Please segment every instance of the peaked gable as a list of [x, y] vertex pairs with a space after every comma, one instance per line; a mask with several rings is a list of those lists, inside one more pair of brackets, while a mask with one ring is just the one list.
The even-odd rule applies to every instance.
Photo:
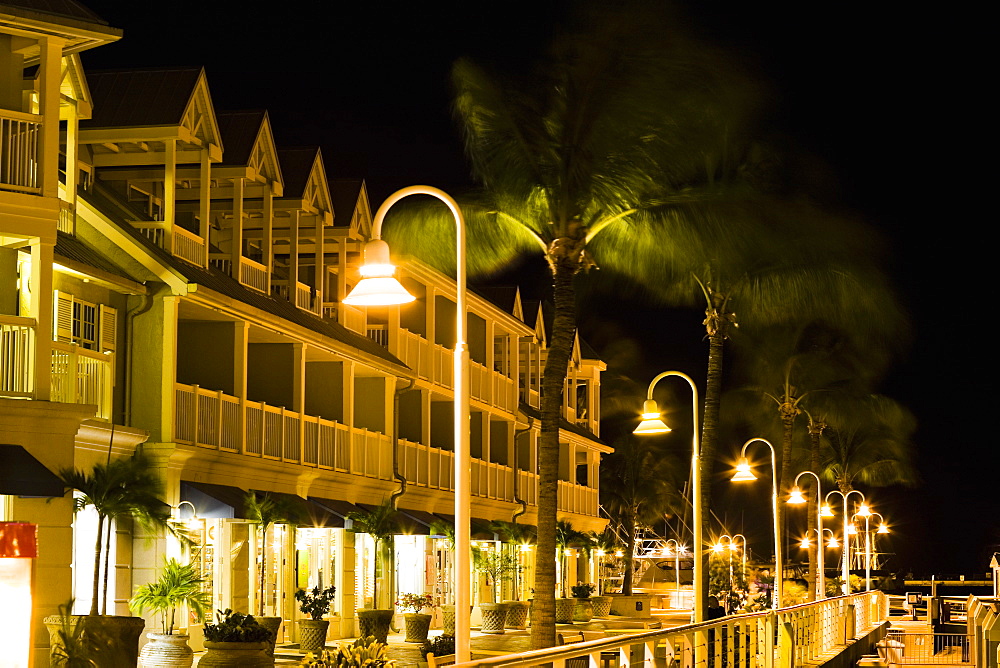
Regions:
[[348, 228], [354, 233], [366, 239], [371, 237], [373, 223], [366, 183], [363, 179], [354, 179], [334, 178], [329, 181], [334, 214], [334, 226], [340, 228]]
[[83, 119], [91, 118], [92, 112], [92, 98], [79, 55], [74, 53], [63, 58], [62, 65], [62, 76], [60, 86], [60, 95], [62, 99], [62, 104], [75, 104], [78, 118]]
[[300, 199], [303, 206], [319, 211], [333, 212], [331, 198], [320, 149], [316, 147], [291, 149], [279, 149], [278, 154], [282, 172], [285, 177], [283, 199]]
[[267, 110], [249, 111], [219, 112], [217, 116], [221, 137], [226, 148], [223, 157], [222, 166], [248, 166], [269, 182], [283, 183], [282, 174]]

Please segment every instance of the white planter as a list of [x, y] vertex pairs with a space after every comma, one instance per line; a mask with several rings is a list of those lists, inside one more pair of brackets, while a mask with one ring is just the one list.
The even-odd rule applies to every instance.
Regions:
[[193, 664], [193, 650], [188, 644], [189, 635], [183, 634], [172, 635], [168, 634], [147, 633], [148, 642], [144, 646], [139, 655], [139, 665], [143, 668], [190, 668]]

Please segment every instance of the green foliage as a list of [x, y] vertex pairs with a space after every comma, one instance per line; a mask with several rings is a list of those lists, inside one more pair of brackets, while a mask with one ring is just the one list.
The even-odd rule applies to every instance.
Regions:
[[748, 583], [747, 574], [743, 570], [742, 561], [738, 555], [732, 555], [725, 552], [717, 554], [713, 551], [710, 555], [708, 567], [709, 589], [709, 595], [716, 596], [722, 605], [730, 612], [743, 609], [748, 600]]
[[358, 639], [350, 645], [342, 644], [333, 650], [323, 649], [318, 656], [312, 653], [308, 654], [300, 665], [304, 667], [316, 668], [353, 667], [377, 668], [396, 665], [393, 661], [386, 658], [387, 645], [378, 642], [372, 635]]
[[791, 580], [787, 580], [783, 582], [782, 591], [782, 607], [786, 607], [800, 604], [808, 601], [809, 591], [809, 587], [797, 581]]
[[593, 594], [596, 589], [596, 585], [591, 583], [579, 583], [571, 587], [571, 593], [573, 598], [588, 598]]
[[443, 656], [455, 654], [455, 635], [440, 635], [424, 642], [421, 646], [420, 651], [423, 658], [428, 654], [435, 656]]
[[491, 586], [493, 602], [497, 602], [498, 584], [502, 581], [511, 579], [521, 569], [517, 556], [501, 549], [495, 550], [486, 550], [474, 546], [472, 555], [474, 568], [487, 577], [487, 584]]
[[312, 620], [322, 620], [325, 615], [328, 614], [335, 594], [335, 587], [331, 586], [325, 589], [316, 586], [310, 591], [303, 589], [299, 589], [294, 593], [295, 600], [299, 602], [299, 608], [302, 613], [309, 615]]
[[103, 655], [101, 651], [108, 643], [106, 638], [101, 638], [96, 634], [94, 629], [87, 629], [83, 618], [73, 616], [70, 612], [74, 606], [71, 599], [68, 603], [59, 606], [60, 626], [56, 633], [56, 642], [52, 645], [51, 657], [52, 665], [61, 668], [100, 668], [100, 661]]
[[[268, 492], [257, 492], [250, 490], [244, 499], [244, 504], [248, 520], [257, 524], [261, 535], [261, 545], [265, 543], [267, 530], [273, 525], [279, 523], [296, 524], [301, 521], [303, 513], [303, 507], [284, 497], [272, 497]], [[261, 549], [261, 555], [258, 579], [258, 614], [263, 617], [265, 613], [265, 595], [266, 549]]]
[[[381, 504], [369, 510], [355, 511], [348, 513], [348, 517], [352, 522], [352, 526], [347, 530], [353, 533], [365, 533], [373, 537], [376, 557], [373, 566], [373, 579], [374, 587], [373, 606], [377, 608], [379, 604], [378, 589], [378, 575], [380, 563], [384, 565], [384, 572], [391, 572], [391, 561], [393, 556], [390, 542], [395, 534], [399, 533], [398, 514], [390, 500], [386, 500]], [[388, 601], [392, 602], [391, 596]]]
[[211, 605], [210, 596], [200, 588], [204, 581], [194, 565], [180, 563], [172, 558], [166, 560], [164, 568], [158, 581], [141, 585], [136, 591], [129, 603], [130, 609], [140, 614], [149, 609], [161, 615], [161, 626], [163, 634], [172, 634], [174, 627], [177, 608], [186, 604], [201, 622]]
[[[842, 587], [843, 579], [838, 576], [831, 578], [827, 578], [826, 583], [826, 592], [828, 596], [838, 596], [842, 594]], [[851, 574], [849, 577], [850, 589], [851, 592], [861, 592], [864, 588], [864, 579], [859, 576]]]
[[409, 611], [413, 613], [418, 613], [425, 608], [434, 606], [434, 600], [432, 595], [424, 595], [408, 593], [403, 593], [395, 604], [405, 611]]
[[206, 623], [204, 627], [204, 635], [206, 640], [213, 642], [270, 642], [273, 636], [272, 632], [258, 623], [253, 616], [228, 609], [217, 611], [217, 623]]
[[537, 530], [534, 526], [499, 520], [495, 520], [489, 524], [489, 530], [498, 535], [501, 541], [508, 544], [532, 544], [535, 542]]

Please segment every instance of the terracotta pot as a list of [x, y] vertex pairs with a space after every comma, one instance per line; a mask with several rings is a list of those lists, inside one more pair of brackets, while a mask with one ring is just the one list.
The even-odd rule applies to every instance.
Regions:
[[395, 611], [390, 609], [359, 609], [357, 612], [361, 637], [374, 636], [380, 643], [387, 643], [387, 636]]
[[193, 664], [193, 651], [188, 644], [189, 635], [185, 634], [171, 635], [173, 634], [147, 633], [148, 643], [144, 645], [139, 655], [139, 665], [143, 668], [190, 668]]
[[325, 648], [329, 625], [329, 620], [300, 619], [298, 622], [299, 631], [298, 636], [300, 652], [305, 653], [312, 652], [317, 653]]
[[274, 666], [273, 656], [268, 656], [269, 643], [265, 642], [250, 643], [246, 642], [221, 642], [205, 641], [206, 654], [199, 659], [198, 668], [270, 668]]
[[427, 639], [432, 616], [428, 614], [412, 613], [407, 613], [403, 615], [405, 623], [406, 634], [405, 641], [424, 643]]
[[555, 614], [555, 619], [556, 623], [572, 623], [574, 620], [574, 613], [577, 599], [571, 598], [555, 598], [556, 607]]
[[504, 630], [507, 614], [507, 605], [502, 603], [482, 603], [480, 606], [482, 617], [482, 621], [480, 629], [482, 633], [497, 634], [504, 634]]
[[527, 602], [519, 601], [505, 601], [504, 604], [508, 606], [506, 622], [506, 628], [522, 630], [525, 629], [528, 615], [529, 605]]
[[592, 596], [590, 599], [593, 605], [593, 613], [594, 617], [603, 618], [609, 617], [613, 598], [610, 596]]
[[594, 612], [593, 603], [589, 597], [587, 598], [575, 598], [576, 603], [574, 607], [573, 621], [578, 622], [588, 622], [592, 620], [594, 616]]

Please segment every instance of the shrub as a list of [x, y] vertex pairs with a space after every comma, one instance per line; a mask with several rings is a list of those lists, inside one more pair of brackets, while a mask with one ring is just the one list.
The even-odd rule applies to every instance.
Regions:
[[441, 656], [450, 655], [455, 653], [455, 635], [439, 635], [424, 642], [421, 646], [420, 651], [422, 657], [426, 657], [427, 653], [436, 656]]
[[353, 667], [378, 668], [396, 665], [393, 661], [386, 658], [387, 645], [379, 642], [372, 636], [357, 639], [352, 645], [341, 645], [335, 650], [323, 650], [317, 655], [309, 653], [300, 665], [304, 667], [313, 668]]
[[402, 610], [414, 613], [419, 613], [421, 609], [434, 606], [434, 601], [432, 595], [423, 595], [404, 593], [396, 603]]
[[205, 624], [204, 631], [205, 640], [213, 642], [269, 642], [272, 638], [272, 632], [259, 624], [251, 615], [235, 612], [230, 609], [217, 611], [218, 622], [214, 624], [210, 623]]
[[571, 593], [574, 598], [588, 598], [593, 594], [596, 589], [596, 585], [589, 583], [579, 583], [571, 587]]
[[302, 613], [309, 615], [312, 620], [317, 621], [322, 620], [329, 612], [335, 593], [335, 587], [331, 586], [322, 590], [317, 586], [310, 591], [301, 588], [294, 593], [295, 600], [299, 602], [299, 608]]

